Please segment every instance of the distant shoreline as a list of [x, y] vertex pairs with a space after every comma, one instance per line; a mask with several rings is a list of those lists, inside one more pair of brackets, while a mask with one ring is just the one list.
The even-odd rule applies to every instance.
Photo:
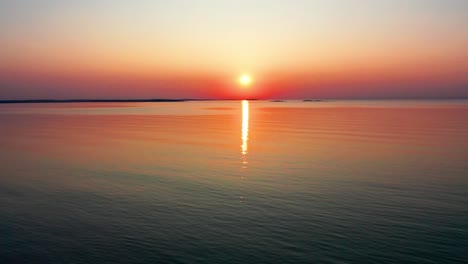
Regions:
[[245, 99], [38, 99], [16, 100], [0, 100], [0, 104], [23, 104], [46, 103], [135, 103], [142, 102], [140, 103], [148, 102], [174, 102], [207, 101], [239, 101], [243, 100], [254, 101], [258, 101], [262, 100], [274, 102], [300, 101], [305, 102], [318, 102], [337, 101], [335, 100], [344, 101], [415, 101], [436, 101], [455, 100], [453, 101], [464, 100], [462, 101], [468, 100], [468, 98], [378, 98], [372, 99], [368, 98], [356, 99], [358, 98], [346, 99], [274, 99], [276, 100], [270, 99], [247, 98]]
[[[32, 103], [120, 103], [143, 102], [176, 102], [197, 101], [222, 101], [243, 100], [241, 99], [67, 99], [63, 100], [43, 99], [37, 100], [0, 100], [0, 104], [9, 104]], [[247, 100], [259, 100], [257, 99], [244, 99]]]

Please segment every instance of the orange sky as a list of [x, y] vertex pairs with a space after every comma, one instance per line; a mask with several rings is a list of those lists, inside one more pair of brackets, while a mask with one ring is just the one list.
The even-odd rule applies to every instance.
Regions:
[[[466, 1], [344, 1], [238, 1], [139, 1], [81, 1], [77, 3], [60, 3], [50, 0], [39, 5], [33, 1], [0, 2], [0, 39], [2, 46], [0, 53], [0, 99], [79, 98], [307, 98], [315, 97], [328, 98], [455, 98], [468, 97], [468, 19], [468, 5]], [[241, 89], [236, 81], [241, 73], [249, 73], [255, 81], [248, 89]]]

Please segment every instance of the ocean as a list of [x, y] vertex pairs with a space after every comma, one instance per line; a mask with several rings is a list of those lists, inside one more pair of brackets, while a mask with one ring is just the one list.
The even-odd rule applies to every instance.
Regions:
[[467, 263], [468, 241], [468, 100], [331, 100], [315, 102], [293, 101], [280, 102], [262, 101], [197, 101], [141, 103], [78, 103], [0, 104], [0, 263], [350, 263]]

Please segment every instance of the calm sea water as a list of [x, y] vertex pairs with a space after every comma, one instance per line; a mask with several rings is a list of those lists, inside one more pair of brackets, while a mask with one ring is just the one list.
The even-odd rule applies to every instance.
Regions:
[[339, 101], [321, 102], [211, 101], [206, 102], [148, 103], [93, 103], [0, 105], [0, 263], [372, 263], [466, 263], [468, 244], [468, 101]]

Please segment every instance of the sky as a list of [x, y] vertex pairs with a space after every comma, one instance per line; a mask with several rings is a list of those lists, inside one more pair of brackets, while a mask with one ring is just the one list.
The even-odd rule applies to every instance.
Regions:
[[[38, 0], [2, 0], [0, 6], [0, 99], [84, 99], [167, 98], [283, 98], [287, 99], [318, 98], [356, 99], [365, 98], [468, 98], [468, 0], [283, 0], [240, 0], [236, 1], [212, 0], [143, 0], [139, 1], [109, 0], [80, 1]], [[248, 87], [241, 87], [237, 81], [240, 74], [249, 74], [254, 82]]]

